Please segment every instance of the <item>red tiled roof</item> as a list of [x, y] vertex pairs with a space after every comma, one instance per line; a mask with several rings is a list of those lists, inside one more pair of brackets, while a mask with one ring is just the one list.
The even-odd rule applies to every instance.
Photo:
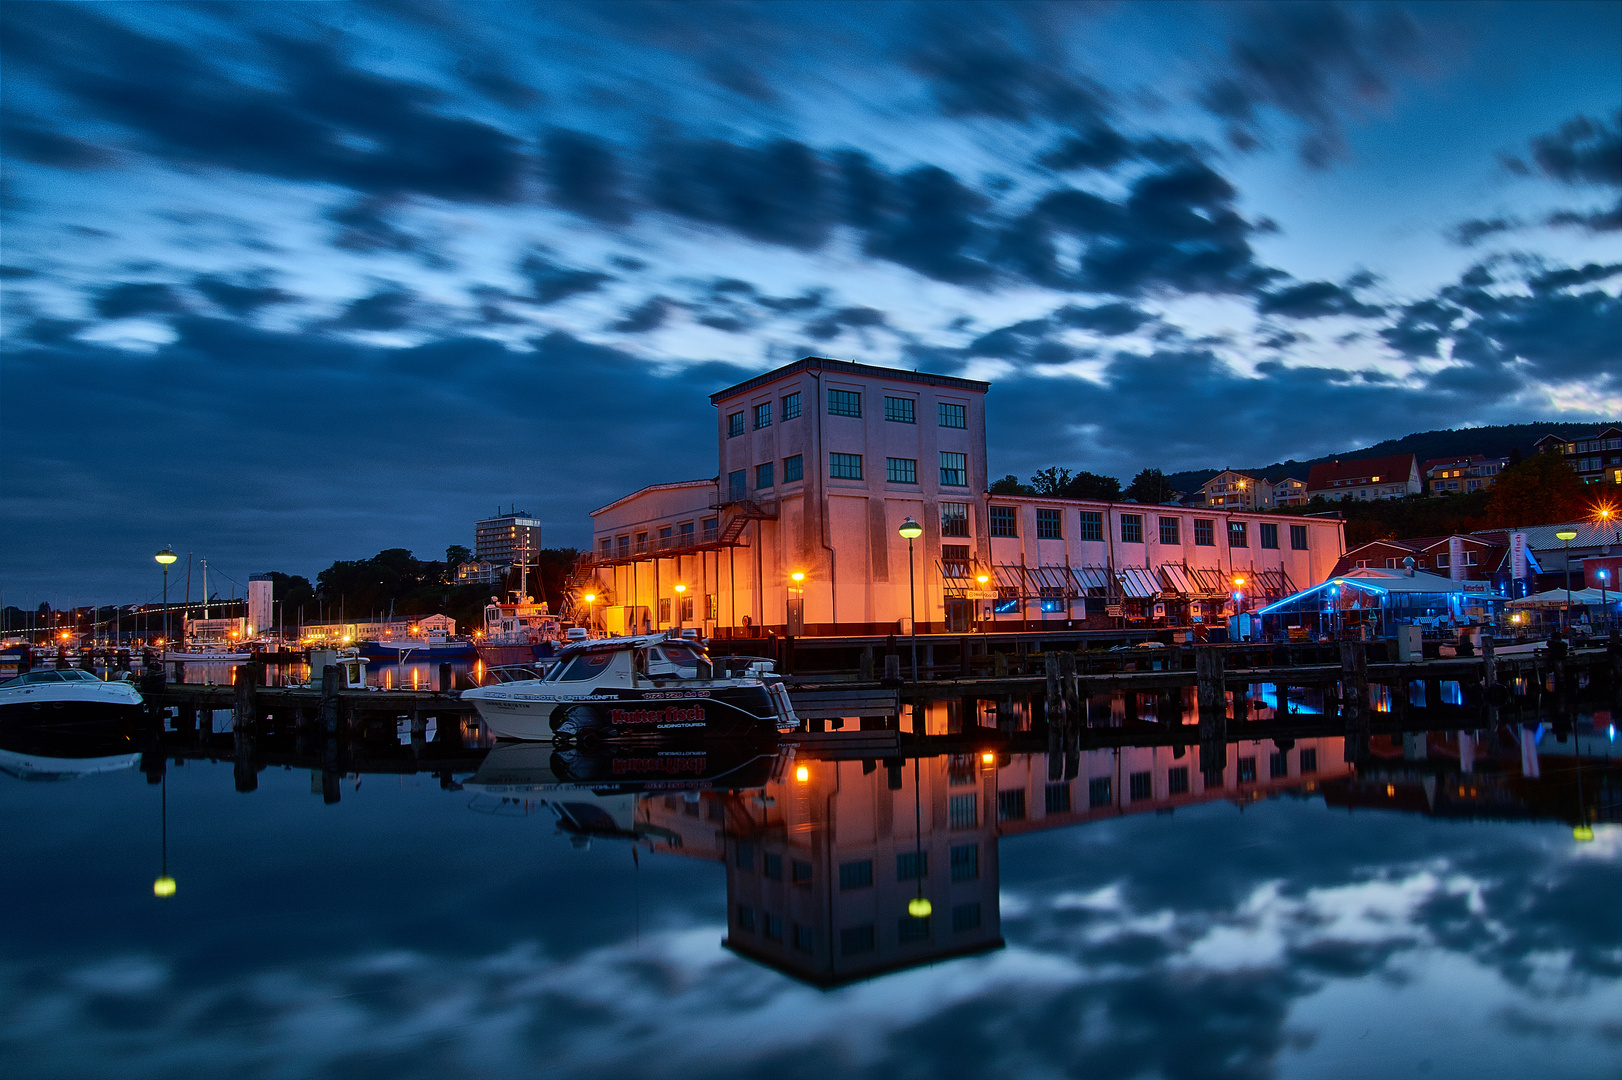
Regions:
[[1351, 461], [1323, 463], [1313, 465], [1308, 481], [1309, 489], [1328, 488], [1334, 486], [1334, 481], [1345, 480], [1373, 482], [1371, 478], [1378, 476], [1380, 483], [1408, 481], [1416, 459], [1413, 454], [1401, 454]]

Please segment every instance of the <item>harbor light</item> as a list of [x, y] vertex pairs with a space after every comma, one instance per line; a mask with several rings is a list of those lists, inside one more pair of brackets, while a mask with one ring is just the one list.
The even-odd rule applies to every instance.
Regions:
[[168, 547], [155, 554], [155, 560], [166, 567], [171, 564], [177, 561], [177, 555]]
[[596, 594], [587, 592], [583, 597], [584, 601], [589, 604], [595, 602], [597, 598]]
[[796, 770], [796, 781], [802, 783], [808, 782], [809, 778], [809, 771], [808, 767], [801, 765]]
[[982, 752], [981, 759], [982, 763], [988, 765], [995, 763], [995, 754], [990, 751]]
[[798, 584], [804, 581], [806, 574], [802, 571], [793, 571], [790, 575], [791, 580]]
[[909, 540], [913, 540], [922, 535], [923, 531], [922, 526], [909, 515], [898, 528], [899, 535]]
[[912, 917], [921, 919], [929, 917], [932, 912], [932, 904], [928, 899], [920, 896], [908, 902], [907, 911]]
[[675, 592], [679, 594], [684, 593], [687, 589], [687, 585], [679, 583], [674, 586]]
[[175, 879], [166, 875], [156, 878], [153, 884], [153, 895], [158, 898], [170, 898], [176, 893], [176, 884]]
[[982, 573], [977, 576], [977, 583], [983, 586], [987, 584], [990, 580], [988, 575]]

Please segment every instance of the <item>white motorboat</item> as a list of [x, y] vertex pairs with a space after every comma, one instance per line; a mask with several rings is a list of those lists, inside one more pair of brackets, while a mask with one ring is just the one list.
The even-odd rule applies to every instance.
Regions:
[[659, 634], [578, 643], [564, 648], [557, 663], [542, 678], [503, 682], [464, 691], [461, 698], [473, 702], [483, 722], [500, 738], [589, 745], [601, 740], [634, 737], [772, 735], [794, 731], [799, 725], [784, 685], [770, 674], [771, 661], [749, 658], [710, 658], [697, 644]]
[[0, 684], [0, 722], [118, 721], [139, 719], [144, 700], [134, 686], [122, 681], [103, 681], [90, 672], [74, 669], [28, 671]]

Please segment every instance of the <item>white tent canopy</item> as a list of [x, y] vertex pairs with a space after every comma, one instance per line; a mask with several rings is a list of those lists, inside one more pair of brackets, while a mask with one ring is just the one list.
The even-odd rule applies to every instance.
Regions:
[[[1527, 609], [1562, 608], [1568, 605], [1568, 591], [1563, 588], [1556, 588], [1511, 601], [1506, 606], [1510, 608]], [[1608, 590], [1603, 597], [1599, 589], [1574, 589], [1569, 592], [1569, 601], [1571, 606], [1599, 605], [1622, 600], [1622, 595], [1613, 590]]]

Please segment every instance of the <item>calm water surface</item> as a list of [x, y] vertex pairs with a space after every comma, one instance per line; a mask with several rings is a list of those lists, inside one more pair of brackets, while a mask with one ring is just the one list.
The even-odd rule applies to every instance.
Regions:
[[[1050, 763], [1046, 754], [941, 754], [896, 762], [792, 760], [744, 749], [583, 759], [532, 746], [472, 752], [450, 773], [329, 775], [270, 764], [249, 793], [235, 791], [232, 761], [185, 760], [46, 783], [0, 774], [6, 886], [0, 936], [0, 1058], [9, 1077], [1090, 1077], [1622, 1077], [1622, 826], [1616, 826], [1619, 770], [1603, 721], [1561, 743], [1547, 730], [1506, 726], [1462, 743], [1454, 732], [1382, 740], [1353, 768], [1338, 738], [1231, 744], [1220, 776], [1200, 773], [1198, 747], [1105, 749]], [[1589, 843], [1573, 839], [1573, 819], [1600, 816]], [[151, 884], [166, 867], [178, 890], [157, 900]], [[920, 893], [932, 901], [927, 921], [906, 912]]]

